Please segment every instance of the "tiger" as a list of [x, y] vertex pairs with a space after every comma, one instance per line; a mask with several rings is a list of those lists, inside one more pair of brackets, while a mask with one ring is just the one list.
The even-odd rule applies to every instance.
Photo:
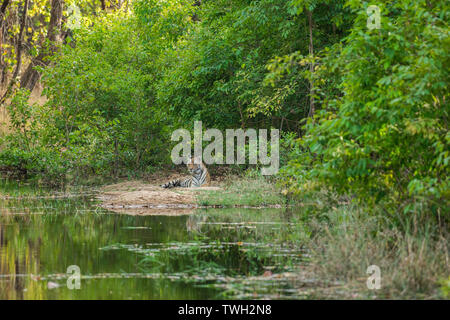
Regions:
[[209, 173], [204, 163], [195, 158], [191, 158], [186, 164], [189, 171], [191, 175], [188, 179], [178, 179], [170, 181], [164, 184], [160, 185], [160, 187], [165, 188], [173, 188], [177, 187], [190, 188], [205, 186], [209, 185], [211, 181]]

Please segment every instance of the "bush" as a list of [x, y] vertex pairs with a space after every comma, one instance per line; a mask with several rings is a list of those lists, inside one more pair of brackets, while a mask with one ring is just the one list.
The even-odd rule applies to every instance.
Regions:
[[315, 181], [340, 193], [350, 193], [362, 200], [372, 203], [383, 200], [406, 213], [413, 212], [427, 208], [436, 213], [449, 196], [449, 186], [450, 136], [448, 132], [449, 109], [445, 107], [449, 80], [448, 30], [446, 21], [449, 12], [445, 10], [445, 1], [436, 1], [428, 7], [427, 1], [385, 1], [378, 4], [382, 7], [381, 30], [369, 30], [366, 26], [367, 15], [358, 2], [348, 1], [358, 15], [350, 34], [342, 45], [337, 45], [330, 51], [323, 52], [323, 58], [314, 77], [320, 86], [317, 90], [323, 106], [305, 127], [306, 133], [301, 142], [294, 151], [291, 162], [285, 172], [297, 178], [293, 185], [299, 191], [310, 181]]
[[65, 183], [65, 175], [66, 175], [68, 168], [64, 159], [59, 155], [52, 151], [39, 148], [29, 150], [29, 151], [16, 147], [12, 147], [1, 151], [0, 154], [0, 168], [9, 173], [23, 177], [38, 177], [44, 184], [57, 186]]
[[93, 25], [74, 31], [73, 41], [76, 45], [64, 45], [59, 52], [54, 55], [51, 66], [41, 70], [47, 102], [43, 105], [29, 104], [29, 91], [17, 90], [8, 108], [13, 133], [9, 135], [3, 149], [1, 165], [54, 182], [70, 177], [74, 180], [92, 175], [117, 176], [131, 169], [138, 172], [166, 160], [169, 155], [165, 147], [168, 137], [163, 112], [152, 105], [153, 95], [149, 81], [150, 75], [146, 74], [143, 67], [148, 61], [148, 56], [141, 44], [133, 18], [121, 12], [99, 16]]

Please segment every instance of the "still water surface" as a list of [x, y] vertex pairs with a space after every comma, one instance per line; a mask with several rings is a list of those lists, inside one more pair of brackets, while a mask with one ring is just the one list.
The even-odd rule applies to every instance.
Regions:
[[[301, 227], [301, 212], [286, 211], [282, 209], [219, 209], [197, 210], [193, 214], [174, 216], [134, 216], [112, 213], [97, 207], [92, 195], [55, 193], [35, 189], [31, 186], [0, 181], [0, 299], [213, 299], [236, 298], [298, 298], [295, 281], [282, 275], [291, 275], [308, 260], [295, 234]], [[80, 289], [69, 290], [67, 268], [72, 265], [78, 266], [81, 273]]]

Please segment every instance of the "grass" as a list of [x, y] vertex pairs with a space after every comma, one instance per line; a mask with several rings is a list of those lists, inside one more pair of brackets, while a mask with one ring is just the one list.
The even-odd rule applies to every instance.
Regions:
[[60, 187], [57, 188], [37, 183], [34, 181], [26, 181], [0, 178], [0, 199], [36, 199], [43, 198], [51, 199], [85, 196], [92, 195], [95, 191], [91, 186], [77, 185], [71, 185], [64, 188]]
[[[369, 215], [364, 209], [353, 206], [343, 206], [327, 212], [312, 221], [310, 225], [312, 236], [308, 246], [311, 251], [311, 262], [310, 266], [319, 278], [343, 283], [343, 289], [358, 293], [355, 297], [367, 298], [408, 299], [426, 299], [445, 298], [450, 270], [449, 257], [449, 247], [450, 235], [447, 228], [441, 226], [431, 218], [419, 215], [402, 218], [400, 225], [398, 218], [388, 217], [385, 213], [381, 213]], [[368, 290], [366, 283], [368, 275], [366, 272], [369, 265], [377, 265], [381, 271], [381, 288], [377, 290]]]
[[[308, 253], [308, 264], [300, 268], [324, 284], [332, 284], [322, 296], [316, 287], [317, 297], [348, 298], [425, 299], [450, 298], [450, 264], [449, 254], [450, 232], [447, 221], [442, 222], [424, 210], [413, 215], [390, 215], [379, 208], [367, 210], [361, 205], [350, 204], [338, 197], [328, 195], [324, 192], [309, 195], [297, 200], [302, 202], [302, 207], [291, 207], [286, 210], [273, 209], [257, 210], [246, 210], [232, 209], [236, 206], [245, 206], [258, 207], [273, 205], [284, 206], [288, 201], [273, 182], [263, 177], [240, 177], [232, 176], [225, 180], [220, 191], [211, 190], [198, 192], [199, 205], [227, 207], [230, 209], [208, 209], [200, 212], [212, 219], [233, 224], [221, 226], [210, 225], [213, 240], [223, 234], [222, 226], [237, 228], [231, 235], [242, 242], [249, 237], [254, 241], [273, 244], [278, 243], [289, 244], [294, 248], [305, 248]], [[2, 181], [0, 193], [19, 198], [25, 194], [40, 195], [52, 194], [53, 190], [39, 188], [18, 182], [8, 183]], [[381, 271], [381, 290], [368, 290], [366, 283], [368, 278], [367, 269], [371, 265], [377, 265]], [[274, 222], [280, 222], [280, 226], [274, 226]], [[236, 222], [243, 224], [236, 227]], [[283, 223], [287, 218], [289, 223]], [[203, 219], [198, 224], [203, 225]]]
[[[309, 249], [311, 260], [307, 267], [316, 277], [325, 283], [341, 283], [341, 287], [335, 289], [345, 292], [344, 297], [355, 298], [420, 299], [432, 299], [449, 297], [450, 273], [449, 245], [450, 241], [450, 234], [447, 222], [442, 222], [424, 210], [411, 215], [391, 215], [379, 208], [368, 210], [362, 205], [351, 204], [351, 200], [329, 195], [324, 192], [318, 192], [295, 200], [304, 204], [302, 221], [296, 221], [296, 228], [292, 230], [288, 242], [300, 243]], [[244, 206], [285, 205], [288, 201], [276, 186], [264, 177], [245, 177], [226, 179], [223, 191], [206, 192], [199, 195], [200, 205], [220, 205], [225, 207]], [[366, 269], [371, 265], [377, 265], [381, 271], [381, 290], [369, 290], [366, 283], [369, 276]], [[241, 219], [251, 221], [251, 217]]]
[[279, 189], [272, 183], [270, 183], [265, 177], [248, 178], [228, 177], [225, 181], [223, 187], [224, 190], [204, 191], [199, 191], [198, 198], [199, 204], [205, 206], [221, 206], [225, 207], [242, 206], [249, 206], [254, 207], [276, 205], [284, 205], [286, 202], [286, 197], [282, 195]]
[[[432, 299], [449, 297], [450, 261], [449, 256], [450, 230], [445, 222], [440, 221], [424, 210], [413, 215], [390, 215], [380, 208], [367, 210], [361, 205], [351, 204], [350, 200], [328, 195], [324, 191], [295, 199], [305, 205], [303, 222], [296, 227], [287, 241], [301, 242], [309, 250], [311, 259], [307, 269], [324, 283], [340, 283], [334, 290], [345, 292], [341, 296], [351, 298], [424, 299]], [[235, 177], [226, 179], [223, 191], [204, 192], [197, 196], [201, 205], [217, 205], [225, 207], [246, 206], [283, 205], [287, 203], [287, 199], [272, 182], [263, 177]], [[381, 271], [381, 289], [371, 290], [367, 288], [367, 280], [369, 276], [366, 269], [371, 265], [377, 265]]]

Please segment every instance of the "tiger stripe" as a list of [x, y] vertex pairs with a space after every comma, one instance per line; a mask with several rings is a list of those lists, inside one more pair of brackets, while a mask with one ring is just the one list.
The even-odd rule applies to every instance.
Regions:
[[210, 178], [209, 173], [206, 167], [203, 163], [197, 164], [194, 158], [191, 158], [187, 165], [188, 169], [192, 175], [192, 176], [184, 180], [180, 179], [173, 180], [161, 185], [162, 188], [169, 188], [182, 187], [186, 188], [199, 187], [206, 185], [210, 183]]

